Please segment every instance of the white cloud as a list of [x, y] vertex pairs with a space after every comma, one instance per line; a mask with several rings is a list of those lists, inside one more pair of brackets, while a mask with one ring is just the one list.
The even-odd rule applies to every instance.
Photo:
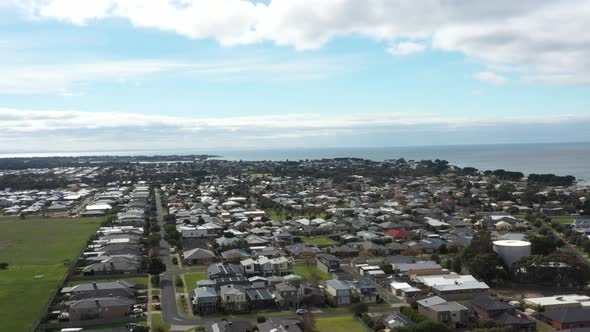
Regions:
[[58, 64], [42, 65], [0, 65], [0, 94], [60, 93], [65, 96], [71, 96], [80, 92], [73, 91], [72, 86], [84, 82], [105, 80], [123, 82], [148, 78], [152, 75], [167, 73], [173, 73], [175, 77], [183, 77], [198, 80], [314, 80], [321, 79], [346, 69], [347, 63], [354, 60], [345, 57], [321, 58], [306, 60], [278, 60], [263, 56], [257, 58], [233, 59], [205, 62], [187, 62], [168, 60], [141, 60], [111, 61], [91, 63]]
[[475, 74], [474, 77], [475, 78], [483, 82], [498, 85], [506, 83], [507, 79], [504, 77], [493, 72], [486, 71], [484, 72], [480, 72]]
[[[0, 108], [0, 151], [69, 151], [145, 149], [198, 148], [204, 149], [231, 148], [249, 148], [301, 146], [315, 147], [319, 145], [353, 146], [361, 144], [386, 146], [406, 144], [427, 144], [435, 141], [439, 144], [465, 144], [465, 137], [469, 137], [469, 143], [479, 143], [474, 139], [478, 135], [484, 135], [482, 142], [492, 143], [502, 140], [514, 142], [518, 138], [495, 134], [502, 130], [523, 135], [527, 139], [555, 141], [576, 133], [582, 136], [590, 129], [590, 116], [572, 116], [568, 115], [515, 117], [458, 117], [421, 113], [387, 113], [334, 115], [314, 113], [220, 118], [196, 118], [139, 114], [135, 113], [46, 110], [28, 110]], [[495, 142], [490, 142], [489, 137], [498, 137]]]
[[398, 56], [402, 56], [409, 55], [422, 52], [426, 49], [426, 46], [423, 44], [411, 42], [400, 42], [400, 43], [392, 45], [392, 46], [387, 49], [387, 50], [390, 54]]
[[393, 45], [400, 40], [423, 40], [435, 49], [458, 52], [482, 61], [491, 66], [524, 66], [535, 79], [526, 81], [587, 85], [590, 80], [590, 36], [587, 23], [590, 19], [590, 0], [539, 1], [535, 0], [458, 1], [426, 0], [421, 1], [389, 0], [360, 1], [356, 0], [271, 0], [265, 1], [233, 0], [13, 0], [33, 17], [43, 19], [53, 19], [81, 25], [102, 19], [114, 17], [126, 19], [137, 27], [161, 29], [193, 38], [214, 38], [224, 45], [248, 44], [269, 41], [282, 45], [291, 45], [300, 50], [319, 48], [335, 37], [349, 35], [360, 35]]

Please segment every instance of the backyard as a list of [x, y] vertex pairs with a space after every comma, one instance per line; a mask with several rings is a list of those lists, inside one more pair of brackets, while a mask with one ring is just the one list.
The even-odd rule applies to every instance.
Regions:
[[317, 281], [324, 281], [332, 279], [332, 277], [328, 274], [314, 266], [304, 267], [306, 266], [295, 266], [293, 269], [293, 273], [302, 277], [308, 282], [317, 277]]
[[319, 236], [317, 237], [308, 237], [303, 239], [303, 242], [309, 244], [319, 246], [328, 246], [336, 244], [335, 242], [326, 237], [323, 237]]
[[0, 270], [0, 319], [3, 323], [3, 330], [10, 331], [27, 331], [37, 319], [69, 268], [90, 237], [99, 227], [103, 219], [77, 218], [52, 218], [30, 217], [23, 219], [16, 217], [0, 217], [0, 262], [5, 262], [9, 264], [7, 270]]
[[194, 272], [190, 273], [185, 273], [184, 276], [186, 284], [187, 289], [189, 293], [197, 287], [197, 283], [199, 280], [208, 279], [207, 273], [205, 272]]
[[352, 316], [336, 316], [334, 317], [321, 317], [315, 319], [315, 323], [317, 331], [322, 332], [366, 332], [365, 328], [363, 327], [361, 323]]

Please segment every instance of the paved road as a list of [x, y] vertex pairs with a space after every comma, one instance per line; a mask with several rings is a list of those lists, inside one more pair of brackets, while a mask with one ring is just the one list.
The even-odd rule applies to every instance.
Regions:
[[189, 319], [178, 314], [174, 280], [176, 273], [170, 254], [170, 245], [164, 238], [165, 234], [164, 225], [164, 220], [161, 199], [158, 190], [155, 190], [155, 196], [156, 212], [157, 222], [160, 227], [162, 237], [160, 241], [160, 257], [166, 266], [166, 272], [160, 276], [160, 287], [161, 291], [160, 298], [162, 319], [166, 322], [173, 325], [185, 325], [192, 326], [202, 324], [205, 322], [197, 319]]

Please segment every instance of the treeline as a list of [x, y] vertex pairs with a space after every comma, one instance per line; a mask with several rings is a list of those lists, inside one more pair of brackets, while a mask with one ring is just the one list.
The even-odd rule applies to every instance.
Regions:
[[530, 174], [528, 177], [528, 181], [532, 183], [543, 185], [552, 186], [568, 186], [572, 185], [576, 181], [575, 177], [570, 175], [564, 176], [560, 176], [553, 174]]
[[66, 187], [69, 183], [68, 180], [60, 176], [44, 174], [23, 174], [21, 175], [6, 175], [0, 176], [0, 191], [9, 188], [16, 190], [36, 190], [58, 188]]

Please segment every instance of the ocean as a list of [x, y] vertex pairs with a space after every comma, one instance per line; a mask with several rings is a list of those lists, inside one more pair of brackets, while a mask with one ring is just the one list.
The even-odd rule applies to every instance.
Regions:
[[462, 145], [442, 146], [382, 147], [336, 148], [298, 148], [276, 149], [210, 150], [174, 149], [163, 151], [99, 151], [65, 152], [21, 153], [0, 154], [0, 158], [9, 157], [76, 156], [105, 155], [156, 155], [189, 154], [211, 154], [220, 155], [221, 159], [234, 160], [292, 160], [315, 159], [345, 157], [355, 157], [379, 161], [389, 159], [405, 158], [406, 160], [439, 159], [447, 160], [451, 164], [463, 167], [469, 166], [484, 170], [504, 169], [514, 171], [520, 171], [526, 174], [535, 173], [551, 173], [559, 175], [573, 175], [580, 181], [590, 183], [590, 143], [550, 143], [543, 144]]

